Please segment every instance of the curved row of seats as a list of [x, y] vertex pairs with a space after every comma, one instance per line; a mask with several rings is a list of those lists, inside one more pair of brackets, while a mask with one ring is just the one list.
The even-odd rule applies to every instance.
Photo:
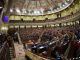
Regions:
[[[77, 52], [79, 52], [80, 44], [80, 29], [79, 25], [71, 27], [57, 28], [53, 29], [55, 28], [33, 28], [29, 29], [31, 28], [27, 29], [21, 29], [19, 33], [20, 33], [21, 39], [24, 43], [25, 41], [25, 46], [27, 43], [27, 46], [28, 44], [27, 49], [31, 49], [32, 52], [43, 57], [51, 58], [50, 57], [57, 59], [56, 58], [60, 56], [63, 57], [65, 56], [63, 55], [67, 55], [68, 58], [79, 57], [79, 53], [78, 55]], [[71, 54], [72, 49], [74, 53], [76, 53], [76, 55], [72, 53]], [[41, 39], [39, 43], [38, 40], [40, 39]], [[74, 49], [74, 47], [77, 49], [77, 50]], [[38, 37], [37, 38], [37, 39], [34, 38]], [[75, 44], [79, 43], [78, 44], [78, 45]], [[50, 54], [50, 55], [47, 54], [51, 53]], [[71, 48], [72, 46], [73, 48]], [[69, 52], [68, 50], [69, 48]]]

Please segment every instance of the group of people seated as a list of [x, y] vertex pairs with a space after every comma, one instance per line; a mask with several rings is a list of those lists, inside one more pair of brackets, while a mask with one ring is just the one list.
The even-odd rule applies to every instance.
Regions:
[[[1, 32], [0, 35], [0, 60], [10, 60], [11, 58], [10, 53], [10, 49], [9, 48], [13, 46], [12, 40], [13, 41], [11, 36], [7, 34]], [[13, 54], [13, 53], [12, 52], [12, 54]]]
[[58, 28], [33, 28], [29, 29], [31, 28], [27, 29], [21, 29], [20, 32], [21, 40], [27, 44], [27, 47], [25, 47], [31, 49], [32, 52], [40, 56], [44, 57], [48, 59], [53, 59], [51, 60], [56, 59], [64, 59], [64, 56], [68, 58], [69, 59], [79, 59], [80, 57], [80, 52], [79, 54], [80, 50], [80, 27], [78, 26], [70, 26], [72, 27]]
[[34, 43], [36, 40], [36, 43], [38, 39], [41, 34], [42, 34], [43, 30], [44, 29], [34, 29], [36, 28], [32, 29], [31, 28], [27, 29], [20, 29], [20, 36], [22, 41], [28, 42], [30, 40], [35, 40]]
[[6, 38], [7, 38], [5, 34], [0, 33], [0, 47], [1, 49], [3, 45], [6, 40]]

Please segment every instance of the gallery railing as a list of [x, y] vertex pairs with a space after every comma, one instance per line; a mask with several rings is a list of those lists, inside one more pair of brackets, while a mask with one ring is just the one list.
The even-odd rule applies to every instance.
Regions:
[[64, 22], [71, 21], [78, 19], [80, 15], [80, 11], [77, 11], [77, 12], [71, 15], [69, 15], [65, 17], [63, 17], [57, 18], [53, 20], [54, 19], [50, 19], [39, 21], [34, 20], [36, 21], [26, 21], [22, 20], [24, 21], [18, 20], [10, 20], [10, 24], [13, 25], [14, 25], [15, 22], [15, 25], [25, 25], [25, 22], [27, 26], [27, 24], [30, 25], [28, 24], [33, 25], [36, 23], [37, 26], [39, 23], [44, 25], [45, 24], [51, 24], [60, 23]]

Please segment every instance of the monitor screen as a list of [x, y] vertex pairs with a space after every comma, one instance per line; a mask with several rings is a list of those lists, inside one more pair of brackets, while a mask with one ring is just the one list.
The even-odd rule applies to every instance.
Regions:
[[3, 22], [7, 23], [9, 21], [9, 17], [7, 16], [3, 16]]

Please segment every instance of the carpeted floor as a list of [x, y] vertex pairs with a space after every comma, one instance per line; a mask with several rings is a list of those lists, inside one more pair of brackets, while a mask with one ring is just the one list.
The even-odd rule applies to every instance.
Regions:
[[26, 60], [25, 57], [25, 53], [23, 47], [23, 45], [22, 44], [14, 43], [16, 55], [16, 58], [13, 60]]

